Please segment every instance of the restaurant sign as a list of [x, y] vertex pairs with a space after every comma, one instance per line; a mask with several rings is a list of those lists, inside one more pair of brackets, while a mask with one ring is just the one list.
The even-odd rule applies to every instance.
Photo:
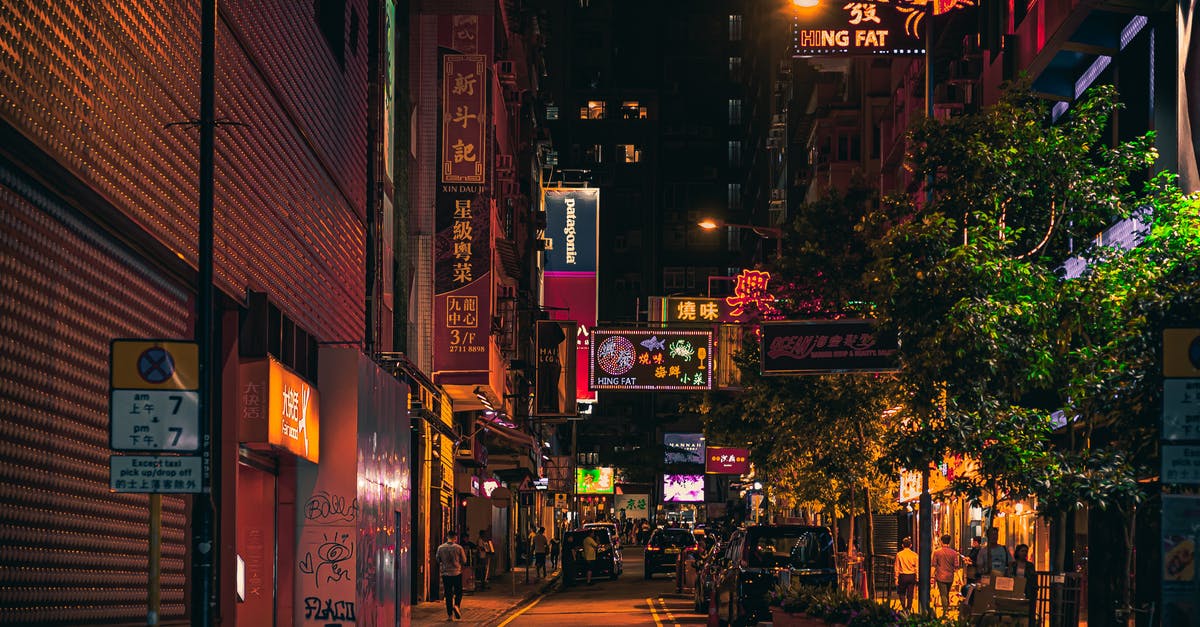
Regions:
[[878, 333], [875, 321], [858, 319], [840, 320], [764, 322], [761, 326], [762, 375], [794, 374], [818, 374], [840, 372], [893, 372], [898, 370], [897, 358], [898, 344], [895, 337]]
[[793, 12], [792, 51], [793, 57], [824, 56], [924, 55], [926, 49], [921, 36], [927, 8], [915, 3], [882, 1], [875, 2], [839, 1], [835, 2], [821, 2], [815, 7], [796, 7]]
[[314, 463], [319, 462], [319, 396], [314, 386], [305, 379], [272, 358], [242, 364], [240, 369], [239, 398], [241, 417], [239, 440], [247, 444], [266, 444], [289, 451]]
[[718, 447], [706, 447], [706, 474], [725, 474], [742, 475], [749, 473], [749, 450], [744, 448]]
[[594, 390], [707, 390], [712, 388], [713, 332], [709, 330], [596, 329], [593, 334], [589, 354], [589, 387]]
[[734, 306], [727, 303], [724, 298], [712, 297], [682, 297], [670, 296], [662, 299], [662, 318], [664, 322], [679, 323], [736, 323], [745, 321], [748, 317], [744, 315], [733, 315]]

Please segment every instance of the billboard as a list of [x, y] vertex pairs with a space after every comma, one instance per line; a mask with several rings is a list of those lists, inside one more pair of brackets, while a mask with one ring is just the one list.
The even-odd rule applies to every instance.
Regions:
[[576, 494], [615, 494], [615, 476], [613, 467], [600, 467], [598, 468], [576, 468]]
[[704, 502], [704, 475], [675, 475], [669, 474], [664, 476], [663, 489], [663, 502], [680, 503], [699, 503]]
[[483, 54], [444, 54], [443, 59], [441, 134], [441, 183], [485, 184], [486, 180], [487, 164], [487, 108], [486, 104], [487, 88], [487, 56]]
[[699, 464], [704, 463], [705, 438], [703, 434], [697, 433], [664, 433], [664, 446], [667, 450], [664, 455], [664, 461], [668, 464], [690, 463]]
[[434, 370], [439, 372], [452, 371], [482, 372], [486, 384], [486, 373], [489, 368], [489, 340], [492, 311], [491, 242], [491, 202], [478, 191], [452, 192], [442, 190], [437, 194], [435, 224], [437, 230], [435, 238], [434, 309], [435, 314], [434, 343]]
[[764, 322], [761, 326], [761, 340], [762, 371], [763, 375], [788, 374], [818, 374], [834, 372], [893, 372], [898, 370], [897, 355], [898, 343], [895, 337], [878, 334], [874, 320], [848, 320], [839, 320]]
[[594, 401], [597, 395], [588, 387], [588, 370], [578, 365], [587, 363], [591, 335], [597, 319], [597, 291], [599, 190], [594, 188], [554, 188], [544, 190], [543, 203], [546, 220], [546, 228], [542, 236], [544, 249], [543, 303], [555, 316], [576, 321], [576, 363], [575, 396], [578, 401]]
[[592, 334], [591, 350], [588, 359], [589, 386], [596, 390], [707, 390], [712, 388], [713, 330], [597, 329]]
[[634, 519], [643, 519], [648, 518], [648, 506], [649, 496], [645, 494], [619, 494], [615, 496], [614, 510], [619, 514], [624, 511], [624, 517]]
[[577, 353], [575, 343], [577, 328], [574, 321], [537, 321], [535, 330], [536, 354], [535, 396], [533, 416], [572, 416], [576, 414], [576, 382], [575, 377]]
[[751, 317], [746, 315], [744, 311], [739, 315], [733, 315], [734, 306], [727, 303], [725, 298], [717, 297], [689, 297], [669, 296], [661, 298], [662, 310], [661, 319], [666, 322], [675, 323], [738, 323], [748, 321]]
[[749, 450], [744, 448], [722, 447], [707, 447], [705, 453], [706, 474], [726, 474], [741, 475], [749, 472]]
[[793, 57], [829, 56], [924, 55], [925, 46], [921, 35], [926, 14], [925, 8], [916, 3], [882, 2], [821, 2], [816, 7], [794, 7], [792, 31], [792, 53]]

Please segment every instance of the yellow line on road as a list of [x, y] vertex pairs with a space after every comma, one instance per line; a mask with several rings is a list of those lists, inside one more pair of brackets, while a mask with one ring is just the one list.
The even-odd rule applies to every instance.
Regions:
[[661, 609], [667, 620], [668, 620], [672, 623], [674, 627], [680, 627], [679, 624], [673, 614], [668, 608], [663, 597], [659, 597], [658, 600], [661, 606]]
[[658, 615], [655, 608], [654, 601], [652, 598], [646, 598], [647, 605], [657, 627], [663, 627], [663, 624]]
[[504, 627], [523, 614], [534, 607], [536, 605], [550, 593], [545, 593], [535, 599], [527, 605], [509, 617], [498, 625], [497, 627]]

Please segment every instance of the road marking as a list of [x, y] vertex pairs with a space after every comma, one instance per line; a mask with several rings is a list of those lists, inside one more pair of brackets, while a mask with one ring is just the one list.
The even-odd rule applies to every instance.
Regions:
[[673, 614], [668, 608], [666, 603], [663, 597], [659, 597], [658, 600], [662, 608], [662, 610], [665, 616], [675, 627], [679, 627], [679, 624]]
[[523, 614], [534, 607], [536, 605], [550, 593], [544, 593], [538, 597], [521, 609], [499, 624], [497, 627], [504, 627]]
[[652, 598], [646, 598], [647, 605], [654, 621], [657, 627], [663, 627], [663, 624], [658, 615], [655, 608], [654, 601]]

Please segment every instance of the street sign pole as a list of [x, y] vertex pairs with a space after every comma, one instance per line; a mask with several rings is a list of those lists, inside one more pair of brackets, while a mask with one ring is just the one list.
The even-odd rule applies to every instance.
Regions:
[[215, 601], [214, 552], [215, 546], [212, 468], [219, 464], [219, 445], [214, 447], [212, 442], [215, 352], [214, 347], [213, 220], [215, 105], [215, 53], [217, 0], [200, 0], [200, 96], [199, 124], [198, 289], [196, 339], [199, 345], [200, 399], [199, 437], [202, 462], [202, 492], [193, 498], [192, 543], [191, 551], [192, 569], [191, 623], [197, 626], [212, 626]]

